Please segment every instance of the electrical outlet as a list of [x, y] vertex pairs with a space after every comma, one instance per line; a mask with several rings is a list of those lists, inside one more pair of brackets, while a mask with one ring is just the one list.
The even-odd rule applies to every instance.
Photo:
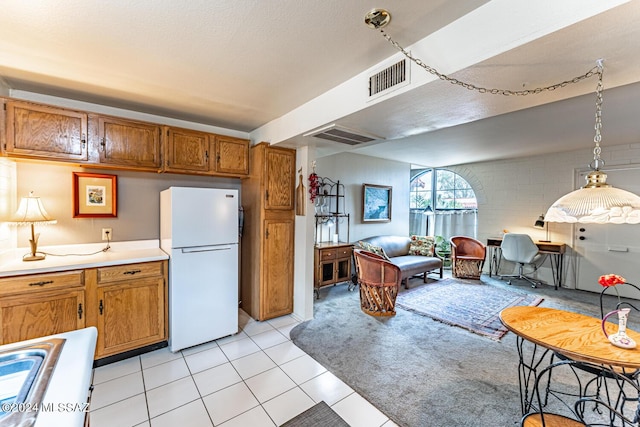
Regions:
[[102, 240], [104, 241], [109, 240], [113, 240], [112, 228], [102, 228]]

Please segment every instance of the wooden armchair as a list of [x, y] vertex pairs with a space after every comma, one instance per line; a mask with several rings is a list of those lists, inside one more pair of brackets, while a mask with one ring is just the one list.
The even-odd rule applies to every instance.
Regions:
[[479, 279], [482, 271], [486, 256], [486, 246], [481, 242], [473, 238], [464, 236], [455, 236], [450, 238], [452, 253], [452, 273], [454, 277], [462, 278]]
[[359, 249], [354, 249], [354, 253], [357, 275], [357, 279], [360, 286], [360, 299], [362, 312], [374, 316], [392, 316], [396, 314], [395, 309], [395, 302], [399, 289], [402, 278], [399, 267], [386, 260], [383, 256]]

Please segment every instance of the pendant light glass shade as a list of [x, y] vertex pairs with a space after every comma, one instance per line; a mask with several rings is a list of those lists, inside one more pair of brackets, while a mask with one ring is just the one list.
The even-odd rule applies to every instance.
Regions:
[[550, 207], [545, 215], [545, 222], [584, 223], [615, 224], [640, 224], [640, 197], [627, 191], [609, 186], [592, 188], [584, 187], [574, 191], [560, 198]]
[[640, 197], [630, 192], [613, 187], [606, 183], [607, 174], [599, 169], [606, 163], [600, 158], [601, 150], [600, 144], [601, 138], [602, 116], [603, 68], [602, 61], [598, 60], [598, 83], [596, 93], [596, 113], [594, 158], [590, 165], [591, 171], [587, 176], [585, 186], [562, 197], [552, 204], [545, 215], [545, 222], [582, 223], [611, 224], [640, 224]]

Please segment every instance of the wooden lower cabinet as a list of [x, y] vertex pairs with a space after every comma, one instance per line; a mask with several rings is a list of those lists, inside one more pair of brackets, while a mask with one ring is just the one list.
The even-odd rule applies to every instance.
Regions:
[[0, 344], [6, 344], [79, 329], [85, 327], [85, 317], [84, 290], [62, 290], [53, 292], [45, 291], [25, 293], [0, 298]]
[[292, 263], [286, 261], [294, 259], [293, 243], [294, 239], [294, 221], [288, 218], [265, 220], [264, 259], [270, 261], [264, 263], [263, 273], [264, 277], [261, 283], [260, 313], [257, 317], [261, 320], [269, 319], [292, 313], [293, 309], [293, 276], [294, 272]]
[[96, 354], [98, 358], [119, 353], [165, 340], [164, 325], [164, 279], [155, 279], [151, 278], [128, 283], [114, 284], [98, 288], [98, 336], [96, 350]]
[[95, 283], [95, 294], [91, 320], [95, 322], [98, 332], [96, 348], [96, 359], [120, 353], [163, 341], [167, 338], [166, 274], [167, 270], [167, 261], [153, 262], [119, 265], [93, 269], [87, 273], [87, 279], [90, 284]]
[[353, 245], [345, 243], [344, 244], [320, 243], [315, 247], [314, 254], [314, 263], [315, 267], [314, 278], [314, 290], [318, 298], [318, 290], [322, 287], [352, 280], [351, 279], [351, 265], [352, 261]]
[[74, 330], [85, 327], [86, 323], [85, 288], [85, 277], [83, 269], [63, 272], [28, 275], [0, 278], [0, 345]]
[[0, 345], [94, 326], [98, 329], [95, 359], [102, 358], [164, 341], [167, 337], [167, 261], [138, 263], [43, 274], [25, 275], [0, 278]]

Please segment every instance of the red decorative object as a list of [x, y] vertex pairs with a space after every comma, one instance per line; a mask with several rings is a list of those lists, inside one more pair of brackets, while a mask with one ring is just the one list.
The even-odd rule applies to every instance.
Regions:
[[316, 197], [317, 197], [319, 187], [320, 187], [318, 176], [315, 172], [314, 172], [309, 175], [309, 187], [310, 199], [312, 203], [314, 202]]
[[622, 284], [626, 283], [626, 279], [624, 277], [614, 274], [608, 274], [606, 275], [602, 275], [598, 280], [598, 282], [601, 286], [606, 287], [614, 286], [618, 284]]

